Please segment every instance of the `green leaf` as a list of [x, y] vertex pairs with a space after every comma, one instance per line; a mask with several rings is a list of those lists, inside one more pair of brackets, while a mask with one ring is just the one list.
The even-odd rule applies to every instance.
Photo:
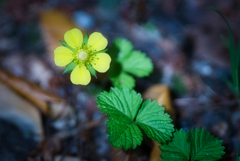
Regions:
[[114, 40], [114, 44], [117, 48], [118, 46], [119, 51], [118, 58], [120, 61], [123, 59], [133, 50], [133, 46], [131, 42], [126, 39], [120, 38], [118, 38]]
[[88, 32], [87, 32], [84, 37], [83, 39], [82, 48], [83, 48], [87, 47], [89, 36], [88, 37]]
[[130, 119], [127, 117], [123, 115], [112, 115], [109, 117], [109, 121], [107, 122], [107, 126], [110, 128], [106, 131], [109, 135], [109, 142], [116, 148], [122, 148], [122, 147], [126, 150], [132, 147], [134, 149], [138, 146], [136, 145], [140, 145], [142, 141], [143, 140], [141, 131], [137, 125]]
[[59, 40], [61, 44], [65, 47], [69, 49], [74, 53], [76, 52], [76, 50], [68, 45], [65, 41]]
[[[112, 60], [112, 61], [117, 62], [118, 60], [118, 55], [120, 52], [120, 50], [117, 44], [116, 46], [116, 43], [113, 43], [112, 44], [109, 49], [107, 53], [109, 54]], [[114, 42], [117, 40], [115, 38]]]
[[210, 134], [208, 131], [204, 131], [203, 127], [202, 129], [201, 127], [199, 131], [197, 128], [192, 129], [194, 130], [190, 130], [189, 135], [190, 140], [192, 148], [191, 153], [191, 159], [192, 161], [203, 160], [217, 160], [222, 158], [220, 157], [224, 154], [225, 154], [223, 145], [221, 147], [223, 141], [218, 139], [211, 135]]
[[231, 81], [226, 78], [222, 77], [224, 78], [222, 78], [225, 83], [226, 83], [229, 88], [235, 95], [235, 96], [239, 97], [239, 95], [238, 91], [235, 87]]
[[86, 66], [90, 73], [96, 78], [97, 78], [96, 71], [90, 64], [87, 64]]
[[144, 131], [147, 135], [147, 136], [160, 143], [166, 143], [167, 140], [170, 140], [170, 137], [172, 137], [172, 132], [174, 131], [173, 124], [171, 124], [172, 120], [169, 114], [165, 113], [164, 112], [165, 109], [162, 106], [158, 105], [157, 101], [155, 101], [151, 102], [151, 100], [147, 100], [147, 101], [143, 103], [141, 108], [136, 118], [136, 122]]
[[61, 74], [64, 74], [73, 70], [77, 65], [77, 63], [74, 63], [73, 61], [67, 65], [63, 73]]
[[166, 143], [168, 144], [158, 146], [162, 150], [161, 158], [165, 161], [173, 161], [177, 160], [182, 161], [190, 161], [188, 160], [195, 161], [204, 161], [202, 160], [209, 161], [214, 161], [220, 159], [221, 159], [221, 157], [224, 153], [224, 147], [220, 145], [222, 145], [222, 141], [215, 138], [207, 131], [206, 131], [202, 128], [201, 127], [199, 131], [196, 127], [194, 130], [190, 130], [189, 134], [181, 129], [180, 131], [176, 131], [173, 135], [174, 136], [171, 142]]
[[238, 64], [237, 68], [239, 69], [240, 67], [240, 59], [239, 61], [240, 57], [240, 40], [238, 43], [237, 50], [237, 54], [236, 52], [237, 56], [237, 64]]
[[240, 161], [239, 153], [240, 147], [239, 145], [236, 157], [236, 161]]
[[94, 55], [100, 53], [106, 53], [108, 50], [109, 49], [105, 49], [100, 51], [94, 52], [93, 53]]
[[120, 63], [116, 61], [111, 61], [110, 66], [110, 70], [109, 68], [108, 73], [110, 78], [114, 77], [118, 77], [121, 73], [122, 71], [122, 67]]
[[104, 113], [108, 115], [110, 115], [109, 120], [107, 123], [107, 125], [109, 128], [107, 132], [109, 135], [109, 141], [115, 148], [119, 148], [123, 147], [124, 149], [128, 149], [132, 147], [133, 149], [137, 147], [136, 146], [141, 144], [142, 139], [142, 135], [141, 131], [138, 127], [133, 121], [136, 115], [142, 101], [141, 95], [136, 93], [136, 92], [125, 88], [121, 89], [115, 88], [111, 88], [110, 92], [102, 92], [98, 98], [97, 99], [98, 106], [97, 107]]
[[229, 40], [225, 39], [227, 38], [221, 34], [220, 37], [229, 50], [230, 50], [230, 45]]
[[118, 88], [111, 88], [109, 92], [103, 91], [97, 99], [98, 106], [97, 107], [104, 113], [108, 115], [110, 115], [115, 114], [120, 115], [120, 114], [125, 116], [132, 120], [134, 119], [136, 115], [141, 103], [142, 103], [142, 99], [140, 94], [135, 92], [134, 90], [130, 90], [125, 88], [120, 89]]
[[139, 51], [132, 51], [125, 59], [121, 60], [123, 70], [126, 72], [130, 72], [129, 73], [134, 75], [138, 77], [142, 77], [147, 76], [153, 71], [153, 65], [150, 59], [143, 53]]
[[115, 87], [122, 88], [122, 87], [130, 89], [133, 89], [135, 86], [135, 79], [130, 75], [124, 72], [121, 72], [118, 76], [114, 77], [110, 77], [110, 79], [112, 82], [114, 86]]
[[239, 60], [239, 55], [237, 55], [234, 45], [233, 37], [231, 29], [229, 24], [227, 20], [223, 14], [218, 9], [214, 7], [209, 7], [210, 10], [214, 11], [220, 15], [223, 19], [227, 25], [229, 34], [229, 46], [227, 46], [229, 50], [230, 54], [231, 65], [231, 69], [233, 81], [235, 87], [238, 91], [240, 89], [239, 86], [240, 85], [239, 78], [239, 70], [238, 70], [240, 66], [239, 62], [238, 58]]
[[222, 13], [222, 12], [217, 9], [218, 8], [213, 7], [209, 7], [209, 9], [218, 13], [223, 19], [227, 25], [229, 33], [230, 41], [230, 48], [231, 50], [234, 54], [235, 57], [235, 47], [234, 46], [232, 32], [230, 26], [226, 18], [225, 17]]
[[167, 143], [167, 144], [160, 145], [159, 147], [162, 153], [160, 156], [162, 159], [162, 161], [189, 161], [190, 157], [190, 145], [188, 137], [188, 132], [185, 131], [181, 129], [180, 131], [176, 130], [177, 131], [173, 133], [173, 137], [172, 141]]
[[[109, 92], [103, 91], [97, 99], [98, 107], [102, 112], [110, 116], [107, 125], [109, 128], [108, 132], [109, 136], [109, 140], [111, 144], [117, 148], [123, 147], [125, 149], [132, 147], [134, 148], [141, 143], [142, 137], [141, 131], [137, 125], [141, 127], [148, 136], [154, 140], [156, 140], [160, 143], [164, 143], [169, 140], [172, 135], [173, 129], [173, 125], [169, 122], [173, 121], [169, 118], [170, 116], [164, 112], [164, 108], [162, 106], [158, 105], [156, 101], [151, 102], [150, 100], [143, 103], [141, 109], [140, 107], [142, 100], [141, 95], [136, 93], [134, 90], [130, 90], [125, 88], [111, 88]], [[137, 113], [139, 109], [139, 113]], [[134, 121], [136, 117], [136, 121]]]

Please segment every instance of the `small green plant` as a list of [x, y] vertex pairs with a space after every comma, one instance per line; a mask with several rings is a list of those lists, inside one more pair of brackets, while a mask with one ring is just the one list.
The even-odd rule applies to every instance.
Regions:
[[120, 89], [116, 87], [115, 88], [111, 88], [110, 92], [103, 91], [97, 99], [98, 107], [101, 111], [109, 116], [107, 124], [108, 127], [109, 141], [115, 148], [123, 148], [126, 150], [130, 148], [134, 149], [143, 141], [141, 129], [139, 128], [143, 129], [147, 136], [160, 143], [164, 143], [172, 137], [172, 132], [174, 131], [173, 124], [171, 124], [172, 120], [171, 120], [169, 115], [163, 111], [166, 110], [155, 101], [148, 100], [142, 103], [142, 98], [140, 94], [135, 92], [134, 90], [130, 90], [125, 88]]
[[224, 43], [227, 47], [230, 53], [231, 66], [231, 70], [233, 82], [233, 84], [228, 81], [227, 82], [230, 87], [239, 99], [240, 97], [240, 61], [240, 40], [238, 43], [237, 49], [235, 48], [232, 31], [228, 22], [224, 15], [223, 16], [222, 12], [218, 10], [219, 9], [213, 7], [209, 7], [210, 10], [214, 11], [220, 15], [223, 19], [227, 25], [229, 34], [229, 41], [225, 36], [221, 35], [221, 39], [222, 39]]
[[125, 87], [123, 88], [133, 89], [135, 86], [135, 80], [133, 76], [140, 77], [144, 77], [149, 75], [153, 70], [153, 65], [150, 58], [147, 57], [146, 54], [140, 51], [133, 50], [133, 46], [132, 43], [125, 39], [121, 39], [117, 38], [119, 39], [115, 39], [108, 53], [110, 54], [113, 60], [109, 71], [110, 79], [115, 87], [120, 87], [118, 88]]
[[203, 127], [202, 129], [201, 127], [199, 131], [196, 127], [188, 132], [187, 132], [182, 129], [178, 131], [178, 130], [172, 135], [174, 135], [172, 141], [167, 143], [167, 144], [160, 145], [159, 147], [163, 153], [159, 156], [161, 157], [163, 161], [191, 161], [210, 160], [216, 160], [220, 159], [223, 154], [225, 154], [223, 150], [224, 150], [224, 146], [221, 146], [223, 141], [213, 137], [208, 131], [204, 131]]
[[107, 115], [109, 115], [107, 124], [109, 137], [109, 141], [115, 148], [134, 149], [142, 143], [143, 137], [143, 132], [150, 138], [161, 144], [160, 148], [162, 152], [161, 158], [168, 161], [175, 160], [187, 161], [204, 160], [213, 160], [220, 159], [223, 153], [222, 141], [215, 138], [202, 128], [199, 130], [195, 129], [188, 132], [181, 130], [174, 133], [174, 126], [169, 114], [164, 113], [164, 108], [155, 101], [148, 100], [144, 102], [140, 94], [133, 90], [135, 83], [133, 76], [140, 77], [148, 76], [153, 71], [153, 65], [150, 59], [142, 52], [133, 50], [133, 45], [125, 39], [115, 39], [107, 55], [106, 53], [107, 39], [100, 33], [95, 32], [88, 37], [87, 33], [83, 38], [81, 31], [77, 29], [73, 29], [66, 32], [64, 36], [64, 41], [60, 41], [63, 46], [57, 47], [54, 52], [54, 58], [56, 66], [67, 66], [62, 74], [72, 71], [70, 78], [73, 84], [88, 85], [91, 79], [91, 74], [96, 77], [96, 71], [101, 72], [106, 72], [109, 68], [110, 62], [112, 61], [109, 73], [110, 79], [116, 88], [111, 88], [109, 92], [103, 91], [97, 98], [98, 108]]

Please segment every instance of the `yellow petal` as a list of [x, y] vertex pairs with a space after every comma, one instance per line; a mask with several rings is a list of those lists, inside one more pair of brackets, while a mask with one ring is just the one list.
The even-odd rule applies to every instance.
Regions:
[[64, 39], [69, 46], [73, 48], [81, 47], [83, 41], [83, 37], [82, 33], [79, 29], [75, 28], [74, 29], [67, 31], [64, 35]]
[[107, 71], [108, 70], [110, 66], [111, 58], [108, 54], [104, 53], [98, 53], [100, 54], [96, 54], [94, 58], [91, 62], [91, 64], [95, 70], [99, 71], [97, 72], [103, 73]]
[[90, 47], [95, 51], [100, 51], [106, 48], [106, 47], [108, 43], [107, 39], [104, 37], [103, 36], [101, 33], [95, 32], [91, 34], [88, 41], [88, 47]]
[[61, 46], [59, 47], [57, 47], [54, 51], [54, 60], [56, 65], [59, 66], [65, 66], [70, 63], [73, 59], [74, 58], [72, 54], [72, 51], [65, 47]]
[[80, 66], [79, 65], [75, 67], [72, 72], [70, 76], [71, 82], [74, 84], [78, 84], [85, 85], [89, 84], [90, 80], [91, 80], [91, 76], [90, 73], [84, 65]]

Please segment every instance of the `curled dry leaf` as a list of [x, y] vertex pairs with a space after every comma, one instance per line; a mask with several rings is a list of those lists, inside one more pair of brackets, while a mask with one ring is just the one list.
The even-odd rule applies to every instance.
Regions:
[[26, 98], [28, 100], [33, 104], [37, 106], [44, 114], [54, 118], [67, 114], [71, 111], [70, 106], [66, 104], [64, 100], [49, 92], [44, 90], [35, 84], [23, 78], [14, 75], [8, 72], [1, 69], [0, 70], [0, 82], [1, 82], [7, 85], [19, 94]]
[[133, 153], [133, 151], [131, 150], [126, 151], [122, 149], [115, 149], [111, 150], [113, 151], [113, 157], [112, 155], [111, 161], [127, 161], [138, 160], [138, 158], [137, 154]]
[[[21, 97], [3, 83], [1, 81], [0, 83], [0, 117], [1, 121], [2, 119], [15, 125], [21, 132], [26, 133], [33, 134], [33, 138], [34, 137], [39, 140], [43, 139], [43, 133], [42, 122], [40, 114], [38, 110], [30, 103]], [[17, 140], [14, 144], [15, 144], [19, 143], [18, 142]], [[2, 140], [3, 142], [1, 143], [6, 143]], [[4, 131], [0, 132], [2, 133], [3, 132], [4, 134]]]
[[148, 99], [155, 100], [161, 105], [165, 108], [167, 113], [170, 114], [170, 115], [174, 122], [175, 118], [174, 112], [175, 114], [175, 112], [173, 108], [172, 109], [172, 105], [170, 96], [170, 92], [167, 86], [162, 84], [156, 84], [158, 85], [154, 85], [148, 89], [147, 89], [143, 95], [143, 97], [146, 101]]

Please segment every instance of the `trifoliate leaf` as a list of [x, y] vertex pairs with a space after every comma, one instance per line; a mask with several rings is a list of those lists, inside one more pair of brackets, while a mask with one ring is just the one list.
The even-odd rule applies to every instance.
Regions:
[[88, 35], [88, 31], [83, 38], [82, 48], [87, 47], [89, 36]]
[[116, 148], [122, 148], [122, 147], [126, 150], [132, 147], [134, 149], [138, 146], [136, 145], [140, 145], [142, 141], [143, 140], [141, 131], [137, 125], [130, 119], [127, 117], [123, 115], [111, 115], [109, 118], [109, 122], [108, 120], [107, 125], [109, 128], [107, 132], [109, 135], [109, 142]]
[[70, 49], [73, 53], [77, 51], [76, 50], [68, 45], [65, 41], [59, 40], [62, 45], [67, 48]]
[[172, 120], [171, 118], [170, 120], [170, 115], [164, 112], [165, 109], [161, 106], [155, 101], [151, 102], [151, 100], [147, 100], [147, 101], [143, 103], [141, 108], [136, 118], [136, 122], [144, 131], [147, 135], [147, 136], [160, 143], [166, 143], [167, 140], [170, 140], [170, 137], [172, 137], [172, 132], [174, 131], [173, 124], [171, 124]]
[[121, 61], [122, 60], [132, 51], [133, 47], [132, 43], [129, 41], [125, 39], [119, 38], [114, 40], [114, 46], [115, 44], [117, 48], [118, 46], [119, 50], [118, 59]]
[[213, 136], [207, 131], [204, 131], [203, 127], [202, 129], [201, 127], [199, 131], [197, 128], [194, 128], [194, 130], [190, 130], [189, 135], [190, 140], [192, 148], [191, 153], [191, 159], [192, 161], [205, 160], [216, 160], [220, 159], [223, 154], [225, 154], [223, 145], [221, 146], [223, 142], [222, 140], [219, 140]]
[[160, 156], [162, 159], [162, 161], [189, 161], [190, 157], [190, 145], [188, 137], [188, 132], [185, 131], [181, 129], [180, 131], [176, 130], [177, 131], [173, 133], [173, 137], [171, 142], [169, 142], [166, 144], [160, 145], [159, 148], [160, 148], [162, 153]]
[[153, 71], [153, 65], [150, 59], [143, 53], [139, 51], [132, 51], [127, 57], [122, 60], [121, 61], [122, 67], [125, 72], [128, 72], [138, 77], [142, 77], [147, 76]]
[[77, 63], [72, 62], [68, 64], [65, 69], [63, 73], [61, 74], [64, 74], [73, 70], [77, 65]]
[[[104, 113], [110, 116], [107, 125], [109, 128], [108, 132], [109, 136], [109, 140], [114, 147], [118, 148], [122, 147], [126, 149], [132, 147], [134, 148], [141, 143], [142, 137], [141, 131], [137, 125], [141, 127], [148, 136], [154, 140], [156, 140], [160, 143], [164, 143], [169, 140], [172, 135], [173, 130], [173, 125], [169, 122], [173, 121], [170, 119], [168, 114], [164, 113], [164, 109], [162, 106], [158, 105], [156, 101], [151, 102], [150, 100], [143, 103], [141, 109], [140, 107], [142, 100], [141, 95], [136, 93], [134, 90], [130, 90], [125, 88], [111, 88], [109, 93], [105, 91], [101, 93], [97, 99], [98, 107]], [[137, 115], [138, 109], [139, 113]]]
[[112, 82], [115, 88], [116, 87], [120, 88], [122, 87], [130, 89], [133, 89], [135, 85], [135, 79], [130, 75], [124, 72], [121, 72], [118, 76], [114, 77], [111, 77], [110, 79]]
[[118, 88], [112, 88], [111, 87], [110, 92], [103, 91], [97, 99], [98, 106], [97, 107], [104, 113], [108, 115], [116, 114], [120, 115], [120, 114], [125, 116], [132, 120], [134, 119], [136, 115], [142, 101], [141, 95], [136, 93], [134, 90], [130, 90], [125, 88], [120, 89]]
[[87, 64], [86, 66], [90, 73], [96, 78], [97, 78], [96, 71], [90, 64]]

